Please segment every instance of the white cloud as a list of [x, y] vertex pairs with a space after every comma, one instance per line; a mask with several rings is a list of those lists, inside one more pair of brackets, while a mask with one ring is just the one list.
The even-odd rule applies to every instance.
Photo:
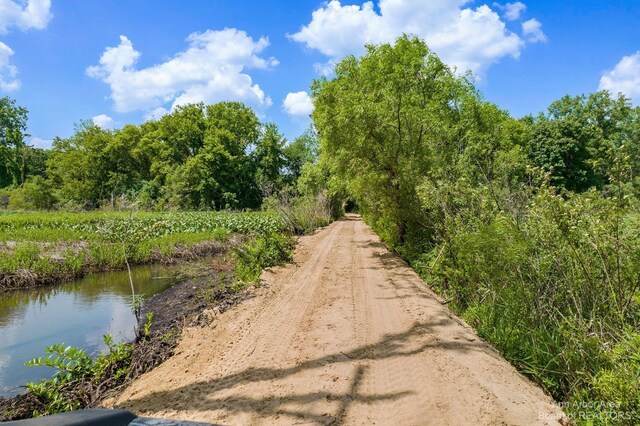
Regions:
[[300, 116], [308, 116], [312, 112], [314, 107], [311, 99], [307, 92], [303, 91], [293, 92], [287, 94], [283, 102], [283, 107], [286, 112], [291, 115]]
[[315, 49], [328, 56], [338, 58], [355, 51], [363, 51], [363, 44], [378, 42], [380, 37], [379, 30], [381, 26], [381, 18], [373, 8], [373, 2], [366, 2], [362, 7], [355, 5], [342, 6], [339, 1], [331, 1], [325, 6], [313, 12], [311, 22], [297, 33], [290, 36], [295, 41], [305, 43], [308, 48]]
[[526, 9], [526, 5], [519, 1], [512, 3], [507, 3], [504, 5], [497, 3], [493, 3], [494, 6], [504, 11], [504, 18], [508, 20], [513, 21], [518, 20]]
[[10, 63], [10, 57], [15, 53], [12, 49], [4, 43], [0, 42], [0, 90], [6, 92], [10, 92], [18, 90], [20, 86], [20, 81], [16, 78], [17, 70], [15, 66]]
[[[469, 0], [434, 0], [418, 2], [407, 0], [379, 0], [377, 11], [372, 0], [360, 5], [343, 5], [337, 0], [333, 0], [313, 12], [311, 21], [298, 32], [288, 37], [303, 44], [308, 48], [317, 50], [329, 57], [329, 63], [316, 65], [316, 69], [322, 72], [346, 54], [363, 54], [365, 44], [391, 42], [404, 33], [413, 34], [423, 39], [445, 62], [461, 71], [470, 70], [481, 76], [490, 65], [505, 57], [518, 57], [526, 42], [507, 28], [496, 12], [486, 5], [473, 8], [464, 8]], [[520, 6], [510, 6], [513, 17]]]
[[273, 58], [266, 59], [258, 55], [269, 45], [268, 39], [264, 37], [254, 41], [246, 32], [231, 28], [218, 31], [208, 30], [202, 33], [194, 33], [188, 36], [188, 48], [165, 62], [144, 69], [136, 69], [135, 65], [140, 55], [128, 38], [120, 35], [120, 45], [106, 48], [100, 58], [98, 65], [87, 68], [86, 74], [109, 84], [115, 111], [126, 112], [141, 110], [156, 117], [160, 107], [164, 111], [179, 105], [195, 102], [211, 103], [224, 100], [238, 100], [258, 107], [271, 105], [271, 100], [246, 72], [247, 69], [269, 69], [277, 65], [278, 61]]
[[50, 149], [52, 146], [52, 140], [45, 139], [37, 137], [32, 137], [29, 143], [29, 145], [30, 145], [36, 148], [46, 149]]
[[[0, 34], [7, 34], [12, 27], [16, 27], [24, 31], [32, 28], [37, 29], [42, 29], [46, 27], [52, 16], [50, 11], [51, 5], [51, 0], [28, 0], [25, 5], [24, 1], [17, 2], [12, 0], [0, 0]], [[10, 57], [15, 53], [9, 46], [0, 41], [0, 90], [6, 92], [17, 91], [20, 87], [20, 82], [17, 78], [17, 68], [10, 63]]]
[[51, 0], [30, 0], [24, 5], [25, 1], [0, 0], [0, 33], [7, 33], [11, 27], [16, 27], [24, 31], [32, 28], [37, 29], [44, 29], [52, 17], [51, 10]]
[[608, 90], [614, 95], [622, 93], [631, 98], [636, 104], [640, 104], [640, 50], [632, 55], [623, 57], [617, 65], [611, 70], [604, 73], [600, 79], [599, 90]]
[[523, 34], [527, 37], [527, 39], [530, 43], [545, 42], [547, 41], [547, 37], [542, 30], [542, 25], [537, 19], [533, 18], [522, 23]]
[[109, 116], [105, 114], [102, 114], [95, 116], [91, 119], [95, 125], [100, 127], [104, 129], [112, 129], [114, 128], [116, 124], [112, 117]]
[[461, 71], [470, 70], [478, 75], [482, 76], [490, 65], [497, 62], [502, 58], [506, 56], [518, 58], [524, 43], [516, 34], [509, 32], [496, 13], [487, 6], [479, 6], [476, 10], [468, 9], [463, 9], [460, 13], [458, 18], [448, 26], [433, 34], [426, 34], [425, 39], [429, 46], [448, 64], [454, 66]]

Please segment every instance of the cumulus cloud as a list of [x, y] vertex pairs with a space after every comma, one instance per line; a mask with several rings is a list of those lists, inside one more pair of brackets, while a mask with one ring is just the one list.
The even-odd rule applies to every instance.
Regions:
[[24, 1], [0, 0], [0, 33], [7, 33], [11, 27], [16, 27], [22, 30], [27, 30], [32, 28], [37, 29], [44, 29], [52, 17], [51, 10], [51, 0], [30, 0], [24, 4]]
[[311, 22], [306, 26], [302, 27], [300, 31], [290, 36], [294, 40], [305, 44], [308, 48], [315, 49], [328, 56], [338, 58], [355, 51], [362, 51], [363, 44], [378, 42], [381, 37], [379, 30], [381, 26], [381, 16], [374, 10], [372, 2], [366, 2], [362, 7], [355, 5], [348, 5], [342, 6], [339, 1], [331, 1], [326, 6], [313, 11]]
[[105, 114], [102, 114], [95, 116], [91, 119], [95, 125], [100, 127], [104, 129], [113, 129], [115, 126], [115, 122], [112, 117], [109, 116]]
[[522, 23], [523, 34], [527, 37], [527, 39], [530, 43], [545, 42], [547, 41], [547, 37], [542, 30], [542, 25], [537, 19], [533, 18]]
[[283, 107], [286, 112], [291, 115], [298, 116], [308, 116], [312, 112], [314, 107], [311, 99], [307, 92], [303, 91], [293, 92], [287, 94], [283, 102]]
[[[51, 0], [29, 0], [25, 5], [24, 1], [18, 2], [10, 0], [0, 0], [0, 34], [7, 34], [11, 28], [15, 27], [24, 31], [32, 28], [37, 29], [41, 29], [45, 28], [52, 16], [50, 10], [51, 4]], [[4, 43], [0, 42], [0, 90], [6, 92], [10, 92], [18, 90], [20, 86], [20, 82], [17, 78], [17, 68], [10, 63], [10, 57], [15, 53], [9, 46]]]
[[634, 54], [623, 57], [617, 65], [611, 70], [604, 73], [600, 79], [599, 90], [608, 90], [614, 95], [622, 93], [632, 99], [636, 104], [640, 104], [640, 50]]
[[114, 109], [119, 112], [145, 111], [151, 118], [174, 106], [197, 102], [211, 103], [224, 100], [237, 100], [258, 107], [271, 105], [271, 100], [258, 85], [253, 83], [251, 76], [245, 72], [249, 69], [269, 69], [277, 65], [278, 61], [273, 58], [264, 58], [259, 55], [270, 45], [268, 39], [264, 37], [254, 41], [246, 32], [231, 28], [218, 31], [208, 30], [204, 32], [190, 34], [187, 39], [188, 47], [165, 62], [141, 69], [135, 67], [140, 54], [126, 36], [120, 36], [120, 44], [115, 47], [109, 47], [104, 50], [97, 65], [88, 67], [86, 73], [91, 77], [102, 80], [110, 86]]
[[507, 3], [504, 5], [497, 3], [493, 3], [494, 6], [500, 9], [504, 12], [504, 18], [511, 21], [518, 20], [522, 14], [526, 9], [526, 5], [519, 1], [512, 3]]
[[[317, 64], [316, 69], [325, 72], [330, 70], [332, 64], [346, 54], [363, 54], [365, 44], [391, 42], [404, 33], [413, 34], [423, 39], [445, 62], [461, 71], [470, 70], [480, 76], [494, 63], [505, 57], [518, 57], [526, 42], [520, 36], [509, 30], [496, 12], [486, 5], [481, 5], [475, 8], [465, 7], [469, 0], [435, 0], [420, 2], [408, 0], [378, 0], [378, 11], [371, 0], [360, 5], [343, 5], [337, 0], [332, 0], [312, 13], [311, 21], [296, 33], [288, 36], [293, 40], [304, 44], [307, 48], [317, 50], [330, 58], [326, 64]], [[516, 2], [503, 7], [509, 17], [520, 16], [524, 4]]]

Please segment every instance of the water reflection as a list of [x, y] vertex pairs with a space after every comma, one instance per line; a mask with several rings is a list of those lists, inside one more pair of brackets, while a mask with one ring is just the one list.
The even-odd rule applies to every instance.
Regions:
[[[47, 368], [26, 368], [23, 363], [34, 357], [43, 355], [44, 348], [54, 343], [60, 343], [82, 347], [90, 353], [102, 349], [102, 335], [111, 332], [116, 342], [134, 338], [135, 318], [131, 310], [132, 302], [129, 278], [126, 271], [113, 272], [90, 275], [76, 282], [48, 288], [40, 288], [0, 294], [0, 396], [8, 396], [18, 393], [21, 385], [51, 375], [51, 370]], [[132, 269], [136, 294], [152, 295], [162, 291], [180, 279], [171, 267], [156, 265], [136, 267]]]

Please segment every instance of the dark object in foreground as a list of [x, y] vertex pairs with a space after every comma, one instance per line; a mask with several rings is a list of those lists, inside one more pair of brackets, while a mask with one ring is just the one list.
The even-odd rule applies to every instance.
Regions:
[[156, 426], [213, 426], [209, 423], [193, 422], [168, 419], [159, 419], [138, 417], [126, 410], [118, 409], [113, 410], [107, 409], [85, 409], [37, 418], [15, 421], [4, 423], [5, 425], [26, 426]]

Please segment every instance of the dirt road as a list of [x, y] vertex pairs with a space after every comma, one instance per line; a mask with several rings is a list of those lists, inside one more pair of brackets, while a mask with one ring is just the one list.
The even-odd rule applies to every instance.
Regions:
[[209, 328], [187, 329], [175, 356], [134, 383], [116, 402], [117, 406], [127, 408], [141, 415], [205, 421], [232, 425], [255, 424], [500, 425], [556, 424], [562, 413], [542, 391], [523, 377], [464, 324], [439, 303], [414, 272], [395, 256], [387, 251], [370, 229], [357, 216], [350, 216], [301, 241], [295, 253], [295, 264], [263, 273], [265, 286], [257, 291], [256, 297], [217, 317]]

